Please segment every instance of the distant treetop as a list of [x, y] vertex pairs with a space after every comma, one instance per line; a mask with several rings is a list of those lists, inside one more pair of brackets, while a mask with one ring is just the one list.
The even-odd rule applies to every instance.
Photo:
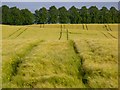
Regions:
[[102, 7], [102, 9], [99, 9], [95, 6], [91, 6], [90, 8], [86, 8], [86, 6], [84, 6], [81, 8], [80, 9], [73, 6], [67, 10], [64, 6], [57, 9], [55, 6], [51, 6], [48, 10], [44, 7], [40, 8], [39, 10], [35, 10], [35, 12], [33, 13], [27, 9], [20, 9], [16, 7], [11, 7], [10, 9], [7, 5], [3, 5], [1, 8], [2, 8], [2, 24], [17, 25], [27, 25], [36, 23], [37, 24], [50, 24], [63, 23], [67, 24], [69, 23], [73, 24], [88, 23], [88, 24], [91, 23], [120, 23], [120, 20], [117, 18], [120, 18], [120, 11], [116, 9], [116, 8], [112, 6], [109, 10], [105, 7]]

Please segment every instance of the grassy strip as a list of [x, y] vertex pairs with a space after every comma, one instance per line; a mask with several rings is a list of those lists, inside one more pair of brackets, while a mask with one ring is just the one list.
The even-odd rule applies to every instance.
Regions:
[[3, 73], [4, 73], [2, 77], [3, 77], [3, 83], [6, 82], [7, 82], [11, 81], [13, 76], [17, 75], [18, 69], [20, 65], [24, 60], [24, 58], [27, 54], [31, 52], [31, 51], [34, 47], [38, 46], [39, 43], [44, 41], [37, 41], [35, 42], [30, 44], [24, 49], [25, 50], [20, 53], [16, 53], [16, 54], [12, 56], [11, 60], [8, 62], [4, 63], [3, 68]]

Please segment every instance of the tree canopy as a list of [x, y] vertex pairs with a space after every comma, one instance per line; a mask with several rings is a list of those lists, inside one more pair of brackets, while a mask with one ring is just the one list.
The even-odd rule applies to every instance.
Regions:
[[37, 24], [43, 24], [47, 23], [47, 19], [48, 15], [47, 10], [45, 7], [43, 7], [40, 9], [35, 11], [35, 18], [36, 16], [35, 20]]
[[81, 17], [77, 8], [73, 6], [69, 9], [70, 17], [70, 23], [73, 23], [71, 24], [76, 23], [78, 23], [76, 24], [81, 23]]
[[58, 15], [59, 19], [59, 23], [69, 23], [70, 22], [69, 15], [69, 14], [66, 8], [64, 6], [58, 9], [59, 11], [59, 17]]
[[59, 13], [56, 7], [55, 6], [51, 6], [49, 10], [47, 11], [49, 12], [48, 15], [48, 23], [58, 23], [58, 15]]
[[11, 7], [11, 8], [6, 5], [4, 5], [0, 8], [2, 8], [2, 22], [3, 24], [16, 25], [27, 25], [36, 23], [39, 24], [45, 24], [65, 23], [65, 24], [69, 23], [73, 24], [84, 23], [120, 23], [120, 20], [118, 19], [120, 16], [120, 11], [118, 10], [114, 7], [113, 6], [109, 9], [105, 8], [107, 7], [101, 7], [103, 8], [99, 9], [95, 6], [90, 6], [92, 7], [88, 8], [85, 6], [84, 6], [80, 9], [79, 9], [74, 6], [73, 6], [67, 10], [64, 6], [59, 8], [54, 7], [56, 6], [51, 6], [48, 10], [44, 7], [40, 8], [39, 10], [35, 10], [35, 12], [33, 13], [27, 9], [20, 9], [16, 7]]
[[4, 24], [17, 25], [26, 25], [33, 24], [33, 19], [34, 21], [33, 15], [28, 9], [24, 9], [20, 10], [19, 8], [15, 7], [13, 7], [9, 8], [9, 7], [5, 5], [3, 6], [2, 7], [2, 23]]

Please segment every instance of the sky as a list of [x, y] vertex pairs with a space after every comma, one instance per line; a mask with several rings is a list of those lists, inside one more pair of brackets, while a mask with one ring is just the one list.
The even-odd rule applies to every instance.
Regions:
[[119, 2], [119, 0], [0, 0], [2, 2]]
[[117, 10], [118, 8], [118, 2], [2, 2], [2, 5], [8, 5], [10, 7], [14, 7], [15, 6], [21, 9], [27, 8], [28, 9], [32, 12], [33, 12], [37, 9], [39, 9], [43, 7], [47, 7], [45, 8], [49, 9], [49, 7], [54, 5], [55, 6], [58, 8], [64, 6], [68, 9], [72, 6], [74, 6], [80, 9], [82, 6], [86, 6], [88, 8], [91, 6], [96, 6], [100, 9], [104, 6], [108, 8], [109, 10], [110, 8], [110, 7], [114, 6]]

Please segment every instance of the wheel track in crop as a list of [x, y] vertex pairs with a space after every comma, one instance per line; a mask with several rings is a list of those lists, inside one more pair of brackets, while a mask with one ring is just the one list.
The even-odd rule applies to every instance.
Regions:
[[101, 32], [105, 37], [109, 39], [109, 38], [105, 33]]
[[63, 32], [61, 31], [63, 31], [61, 27], [60, 34], [58, 40], [60, 40], [62, 36]]
[[86, 28], [87, 31], [88, 29], [88, 28], [87, 24], [85, 24]]
[[25, 32], [28, 28], [25, 29], [18, 34], [15, 38], [19, 37], [19, 36]]
[[60, 31], [58, 40], [61, 40], [62, 36], [64, 32], [63, 33], [63, 29], [67, 31], [65, 31], [66, 35], [66, 38], [68, 41], [69, 37], [69, 33], [68, 29], [65, 28], [65, 24], [64, 27], [61, 23], [61, 30]]
[[7, 37], [9, 38], [15, 34], [23, 28], [20, 28], [14, 32]]
[[[114, 36], [110, 33], [108, 31], [107, 33], [109, 35], [104, 34], [106, 33], [100, 32], [107, 38], [110, 39], [111, 36], [111, 38], [116, 39], [118, 38]], [[110, 36], [109, 38], [108, 35]]]
[[85, 29], [84, 24], [82, 24], [83, 28], [83, 31]]
[[107, 31], [112, 31], [111, 27], [110, 27], [108, 23], [107, 25], [105, 24], [103, 28], [105, 27]]
[[80, 34], [82, 33], [72, 32], [67, 32], [70, 34]]
[[108, 27], [111, 32], [112, 30], [109, 24], [108, 23]]
[[14, 32], [10, 35], [9, 36], [8, 38], [13, 38], [11, 37], [16, 38], [18, 37], [25, 32], [28, 28], [25, 28], [23, 31], [22, 28], [18, 29], [18, 30]]
[[60, 34], [58, 40], [60, 40], [62, 36], [62, 25], [61, 23], [61, 27]]
[[[107, 32], [112, 38], [116, 39], [118, 39], [114, 36], [109, 32]], [[106, 24], [106, 29], [107, 27], [108, 26], [109, 31], [113, 31], [112, 30], [109, 24], [107, 25]]]
[[68, 41], [69, 38], [69, 34], [68, 29], [66, 29], [67, 39]]
[[44, 28], [46, 26], [44, 24], [40, 24], [40, 28]]
[[108, 33], [112, 38], [117, 39], [117, 38], [110, 33], [108, 31]]
[[38, 40], [37, 42], [36, 40], [33, 44], [33, 42], [29, 44], [23, 52], [19, 53], [15, 52], [15, 59], [13, 56], [13, 60], [11, 62], [10, 66], [12, 71], [10, 73], [11, 76], [9, 76], [11, 82], [14, 78], [13, 79], [13, 75], [14, 77], [18, 74], [20, 65], [24, 62], [25, 57], [36, 47], [40, 44], [38, 43], [42, 43], [44, 41]]
[[81, 53], [78, 49], [76, 43], [72, 40], [71, 39], [73, 46], [72, 44], [74, 51], [79, 58], [80, 62], [80, 66], [78, 68], [78, 72], [79, 70], [78, 74], [78, 78], [79, 80], [81, 75], [82, 77], [82, 82], [85, 86], [86, 87], [90, 88], [89, 83], [88, 85], [88, 80], [89, 79], [85, 78], [86, 74], [86, 70], [85, 70], [83, 65], [85, 60], [81, 54]]
[[106, 30], [109, 31], [109, 29], [108, 29], [106, 24], [104, 25]]
[[[104, 25], [107, 31], [112, 31], [111, 27], [108, 25], [110, 24], [106, 25], [107, 24]], [[115, 39], [118, 39], [114, 36], [109, 32], [106, 33], [111, 37]], [[107, 35], [102, 32], [104, 35], [104, 36], [109, 37]]]
[[83, 30], [88, 30], [88, 28], [87, 24], [82, 24], [83, 28]]

